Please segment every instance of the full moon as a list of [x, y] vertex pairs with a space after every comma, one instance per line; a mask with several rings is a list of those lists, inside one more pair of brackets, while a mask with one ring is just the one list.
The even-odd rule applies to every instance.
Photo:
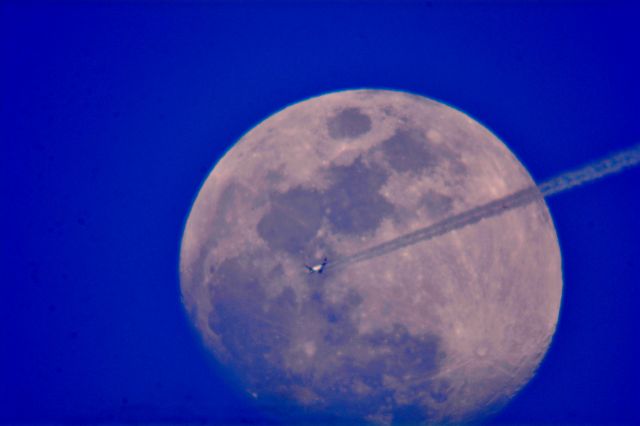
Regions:
[[383, 90], [349, 90], [312, 98], [280, 110], [244, 135], [215, 166], [201, 188], [187, 220], [181, 247], [180, 270], [182, 298], [187, 312], [213, 357], [228, 369], [253, 399], [299, 408], [301, 413], [370, 424], [431, 423], [470, 421], [498, 411], [531, 379], [547, 350], [556, 327], [562, 292], [561, 258], [555, 230], [543, 198], [463, 228], [342, 268], [316, 273], [305, 268], [347, 256], [535, 184], [523, 166], [497, 137], [465, 114], [431, 99], [403, 92]]

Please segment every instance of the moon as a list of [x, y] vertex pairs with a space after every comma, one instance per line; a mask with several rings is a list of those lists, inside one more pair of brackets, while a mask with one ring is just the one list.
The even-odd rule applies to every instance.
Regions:
[[525, 168], [495, 135], [463, 113], [431, 99], [403, 92], [365, 89], [330, 93], [294, 104], [269, 117], [243, 136], [215, 166], [201, 188], [188, 217], [181, 245], [180, 270], [182, 299], [189, 316], [214, 358], [228, 369], [257, 404], [299, 408], [299, 413], [373, 424], [461, 422], [481, 418], [499, 410], [531, 379], [546, 353], [556, 327], [562, 293], [561, 257], [554, 226], [543, 198], [438, 237], [324, 274], [310, 273], [303, 267], [346, 256], [535, 184]]

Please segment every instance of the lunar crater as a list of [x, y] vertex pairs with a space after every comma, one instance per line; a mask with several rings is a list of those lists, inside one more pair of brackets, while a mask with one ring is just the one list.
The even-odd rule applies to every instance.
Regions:
[[334, 139], [349, 139], [358, 137], [370, 131], [372, 126], [372, 122], [369, 116], [363, 113], [359, 108], [351, 107], [343, 109], [326, 120], [329, 136]]

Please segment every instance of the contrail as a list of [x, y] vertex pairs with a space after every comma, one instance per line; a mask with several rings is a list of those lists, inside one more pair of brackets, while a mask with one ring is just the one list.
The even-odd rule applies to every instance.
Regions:
[[353, 254], [331, 261], [326, 268], [334, 270], [345, 267], [350, 264], [370, 259], [420, 242], [429, 240], [447, 233], [478, 222], [482, 220], [528, 204], [536, 200], [566, 191], [570, 189], [622, 171], [640, 164], [640, 143], [626, 150], [610, 155], [605, 158], [574, 170], [566, 172], [558, 176], [548, 180], [537, 186], [532, 186], [518, 191], [507, 196], [476, 207], [456, 215], [451, 216], [430, 226], [424, 227]]
[[640, 163], [640, 143], [628, 149], [605, 157], [605, 158], [582, 167], [562, 174], [554, 178], [550, 179], [538, 186], [541, 193], [545, 196], [549, 196], [596, 180], [603, 177], [623, 171], [624, 169], [633, 167]]

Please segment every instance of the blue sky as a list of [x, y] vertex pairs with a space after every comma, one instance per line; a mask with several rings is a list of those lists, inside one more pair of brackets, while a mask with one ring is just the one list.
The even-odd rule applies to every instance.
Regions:
[[[205, 355], [181, 307], [177, 269], [180, 239], [187, 213], [201, 183], [217, 160], [245, 131], [284, 106], [330, 91], [367, 87], [398, 89], [432, 97], [472, 115], [502, 139], [539, 181], [640, 141], [640, 66], [638, 21], [640, 9], [631, 2], [380, 2], [275, 3], [179, 2], [4, 2], [0, 3], [0, 177], [2, 226], [0, 296], [0, 421], [120, 421], [201, 420], [258, 423], [268, 420]], [[565, 289], [557, 334], [538, 375], [492, 423], [638, 423], [638, 344], [640, 263], [639, 170], [632, 170], [548, 200], [562, 249]]]

